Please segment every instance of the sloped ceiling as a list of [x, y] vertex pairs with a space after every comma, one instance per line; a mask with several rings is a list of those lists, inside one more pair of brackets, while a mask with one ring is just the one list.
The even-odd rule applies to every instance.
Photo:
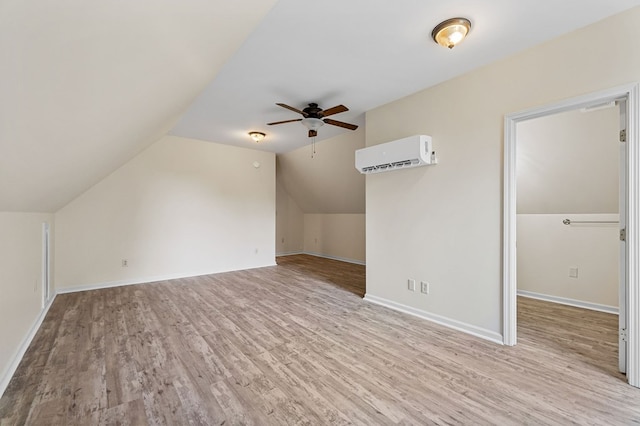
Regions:
[[277, 175], [279, 182], [295, 201], [304, 213], [318, 213], [341, 214], [365, 213], [365, 177], [356, 170], [354, 165], [355, 157], [355, 150], [365, 147], [365, 132], [363, 128], [356, 131], [347, 133], [316, 143], [314, 155], [312, 145], [308, 145], [284, 154], [277, 154]]
[[[55, 211], [172, 129], [178, 135], [284, 153], [309, 143], [303, 127], [296, 123], [264, 128], [266, 122], [297, 117], [272, 103], [279, 101], [298, 107], [315, 100], [325, 108], [342, 102], [352, 109], [334, 118], [361, 124], [366, 111], [515, 52], [640, 4], [640, 0], [543, 0], [453, 0], [445, 2], [432, 0], [362, 0], [313, 2], [309, 0], [137, 0], [133, 1], [103, 0], [86, 1], [0, 0], [0, 211]], [[462, 14], [474, 22], [469, 39], [451, 52], [436, 45], [428, 38], [431, 30], [440, 20]], [[257, 146], [247, 137], [248, 130], [268, 130], [264, 145]], [[324, 125], [318, 139], [336, 136], [342, 129]]]
[[276, 0], [184, 0], [89, 1], [1, 0], [0, 5], [0, 211], [55, 211], [166, 133], [256, 26]]
[[574, 110], [522, 122], [517, 124], [517, 212], [527, 214], [557, 214], [618, 213], [619, 169], [621, 143], [619, 141], [620, 117], [619, 105], [614, 107], [586, 111]]

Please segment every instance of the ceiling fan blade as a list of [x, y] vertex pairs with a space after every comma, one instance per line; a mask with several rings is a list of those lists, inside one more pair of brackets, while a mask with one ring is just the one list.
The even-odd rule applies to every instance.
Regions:
[[323, 119], [324, 122], [328, 124], [344, 128], [351, 130], [356, 130], [359, 126], [348, 123], [343, 122], [330, 119]]
[[317, 131], [315, 130], [309, 130], [308, 135], [308, 137], [313, 137], [317, 136]]
[[323, 117], [327, 117], [338, 113], [345, 112], [349, 110], [346, 106], [342, 105], [338, 105], [336, 106], [323, 111]]
[[292, 120], [287, 120], [275, 122], [267, 123], [267, 125], [275, 125], [287, 123], [292, 122], [298, 122], [303, 120], [301, 119], [290, 119]]
[[283, 103], [277, 103], [275, 104], [279, 106], [285, 108], [302, 115], [306, 118], [308, 114], [300, 110], [290, 106]]

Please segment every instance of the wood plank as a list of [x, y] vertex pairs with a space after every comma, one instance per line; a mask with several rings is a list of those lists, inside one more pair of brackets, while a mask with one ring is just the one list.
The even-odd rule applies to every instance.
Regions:
[[0, 425], [29, 424], [244, 424], [248, 425], [309, 424], [627, 424], [640, 423], [640, 390], [626, 385], [624, 376], [617, 372], [617, 316], [522, 298], [518, 300], [519, 345], [507, 348], [363, 301], [365, 267], [303, 255], [277, 258], [279, 266], [58, 296], [0, 402]]

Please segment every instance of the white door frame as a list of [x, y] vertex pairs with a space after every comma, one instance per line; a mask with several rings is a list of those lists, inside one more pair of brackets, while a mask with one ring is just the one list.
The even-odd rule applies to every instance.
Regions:
[[[618, 296], [619, 302], [619, 316], [618, 321], [620, 331], [626, 330], [628, 326], [627, 315], [627, 295], [628, 285], [626, 273], [627, 273], [627, 248], [626, 241], [620, 241], [618, 250], [619, 254], [618, 276], [619, 280], [619, 292]], [[627, 143], [619, 143], [619, 198], [618, 202], [619, 214], [619, 229], [627, 229], [627, 163]], [[618, 337], [619, 344], [618, 347], [619, 351], [618, 356], [619, 371], [626, 374], [627, 364], [627, 338], [621, 331]], [[628, 125], [627, 108], [627, 99], [625, 98], [619, 102], [619, 129], [626, 131]]]
[[505, 115], [504, 142], [503, 254], [503, 344], [511, 346], [516, 345], [516, 296], [517, 292], [516, 273], [516, 129], [517, 123], [527, 120], [576, 109], [603, 102], [626, 98], [628, 119], [627, 138], [627, 222], [626, 226], [627, 256], [626, 262], [627, 276], [627, 376], [629, 384], [640, 388], [640, 204], [640, 87], [637, 82], [607, 90], [573, 98], [511, 114]]

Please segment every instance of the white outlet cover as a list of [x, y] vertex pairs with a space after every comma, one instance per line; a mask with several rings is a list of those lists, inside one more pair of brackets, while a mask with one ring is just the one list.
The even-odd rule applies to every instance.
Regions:
[[408, 279], [408, 290], [413, 291], [415, 291], [415, 280], [411, 279]]

